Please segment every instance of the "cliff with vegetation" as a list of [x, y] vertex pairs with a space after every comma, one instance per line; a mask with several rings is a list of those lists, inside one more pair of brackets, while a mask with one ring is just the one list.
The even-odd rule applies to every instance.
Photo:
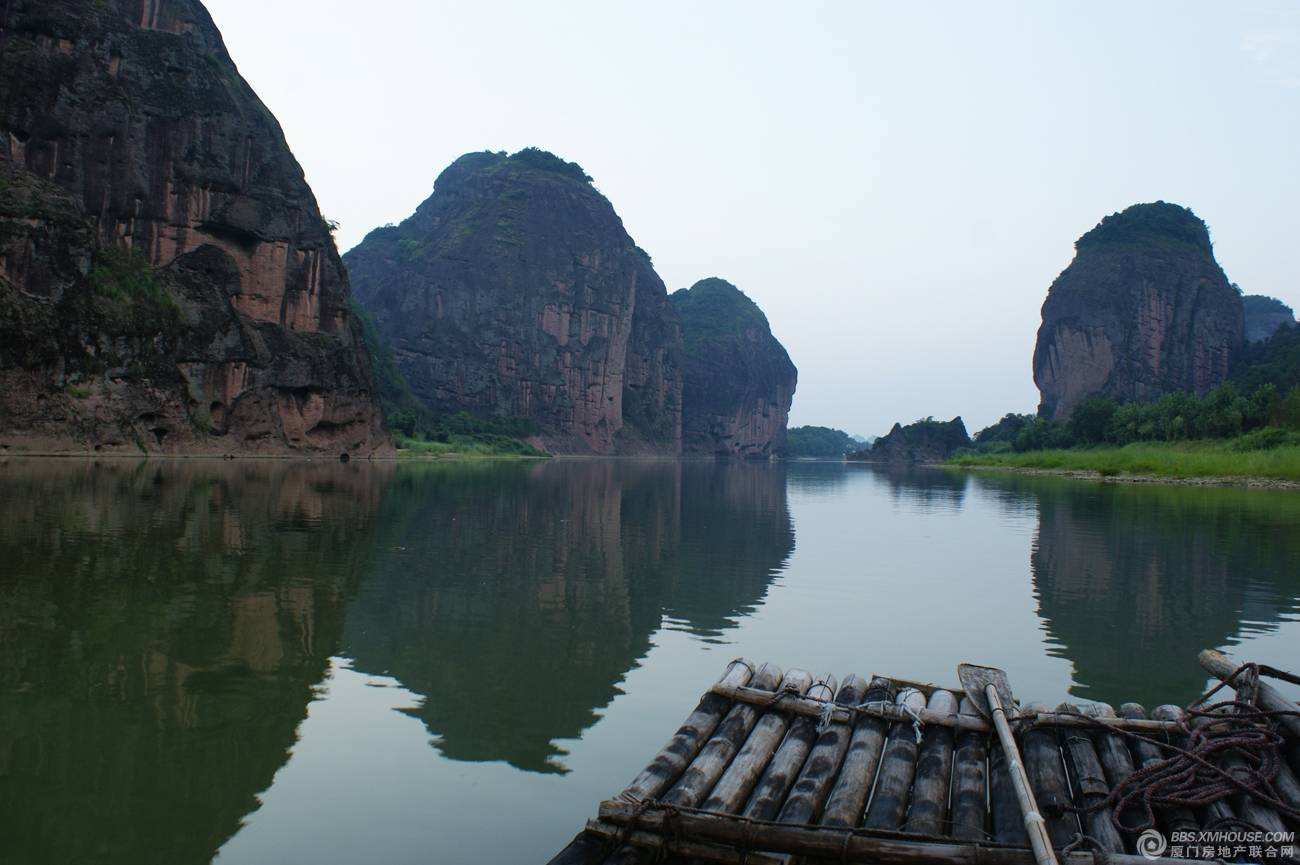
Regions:
[[784, 449], [788, 416], [797, 381], [797, 371], [781, 343], [772, 335], [767, 319], [757, 305], [733, 285], [719, 278], [709, 278], [673, 293], [670, 299], [681, 320], [684, 363], [683, 406], [683, 452], [760, 460], [780, 453]]
[[531, 442], [556, 453], [677, 453], [680, 448], [682, 400], [679, 325], [648, 256], [629, 237], [617, 215], [580, 167], [544, 151], [529, 149], [513, 154], [482, 152], [463, 155], [437, 177], [432, 195], [404, 222], [376, 229], [344, 257], [358, 301], [372, 318], [380, 337], [391, 345], [396, 364], [418, 402], [436, 415], [465, 414], [515, 423], [532, 431]]
[[1176, 390], [1204, 394], [1225, 380], [1243, 344], [1243, 301], [1215, 260], [1206, 225], [1189, 210], [1171, 203], [1139, 204], [1108, 217], [1077, 241], [1075, 259], [1049, 288], [1033, 358], [1034, 379], [1041, 393], [1040, 414], [1049, 418], [1064, 419], [1083, 398], [1100, 393], [1121, 401], [1148, 400]]
[[1248, 343], [1264, 342], [1283, 326], [1295, 326], [1296, 320], [1294, 311], [1279, 299], [1261, 295], [1247, 295], [1242, 298], [1245, 324], [1245, 337]]
[[871, 447], [848, 455], [848, 459], [856, 461], [876, 462], [897, 465], [936, 463], [948, 459], [954, 452], [972, 444], [961, 416], [946, 422], [937, 421], [932, 418], [922, 419], [906, 426], [896, 423], [888, 434], [875, 440]]
[[0, 446], [9, 450], [161, 452], [369, 452], [387, 446], [358, 329], [348, 311], [348, 281], [327, 225], [274, 118], [238, 73], [209, 14], [197, 0], [49, 0], [0, 5]]

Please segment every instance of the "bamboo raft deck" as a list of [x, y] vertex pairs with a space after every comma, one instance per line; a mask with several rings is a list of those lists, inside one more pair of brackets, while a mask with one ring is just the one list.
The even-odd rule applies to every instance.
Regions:
[[[735, 659], [703, 697], [666, 745], [618, 796], [601, 803], [597, 815], [549, 865], [721, 862], [754, 865], [827, 862], [940, 863], [951, 865], [1034, 865], [1022, 814], [998, 737], [959, 687], [941, 687], [877, 675], [836, 677]], [[1134, 865], [1196, 861], [1139, 855], [1136, 832], [1116, 829], [1109, 806], [1097, 807], [1125, 777], [1164, 758], [1160, 747], [1117, 732], [1120, 728], [1163, 739], [1184, 731], [1182, 707], [1125, 704], [1116, 711], [1102, 703], [1082, 707], [1025, 705], [1009, 714], [1030, 785], [1061, 865]], [[1207, 829], [1231, 818], [1279, 832], [1296, 829], [1269, 806], [1243, 794], [1196, 811], [1187, 807], [1156, 810], [1160, 831]], [[1276, 722], [1286, 739], [1285, 760], [1274, 786], [1286, 804], [1300, 810], [1300, 717], [1281, 717]], [[1221, 679], [1231, 676], [1238, 662], [1207, 650], [1200, 662]], [[1269, 685], [1259, 684], [1260, 707], [1296, 710]]]

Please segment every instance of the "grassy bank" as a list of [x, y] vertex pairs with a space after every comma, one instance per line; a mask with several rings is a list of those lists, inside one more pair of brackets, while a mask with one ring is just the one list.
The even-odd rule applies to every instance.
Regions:
[[992, 453], [963, 455], [950, 460], [950, 464], [965, 467], [990, 467], [1095, 472], [1103, 476], [1131, 475], [1176, 478], [1196, 478], [1249, 477], [1300, 482], [1300, 444], [1290, 442], [1262, 449], [1254, 448], [1252, 437], [1244, 436], [1238, 439], [1171, 443], [1136, 443], [1120, 447], [1103, 446], [1083, 448], [1034, 450], [1016, 453]]
[[546, 458], [547, 454], [519, 441], [505, 437], [489, 436], [449, 436], [447, 441], [431, 441], [399, 434], [393, 434], [399, 457], [432, 459], [509, 459]]

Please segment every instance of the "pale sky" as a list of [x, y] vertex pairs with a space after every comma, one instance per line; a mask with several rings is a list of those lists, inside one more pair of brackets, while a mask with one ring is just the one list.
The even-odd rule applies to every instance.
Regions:
[[206, 0], [240, 70], [280, 121], [326, 216], [338, 220], [341, 251], [378, 225], [403, 220], [427, 196], [440, 170], [463, 152], [540, 146], [585, 167], [672, 291], [714, 274], [736, 283], [762, 307], [800, 371], [791, 424], [826, 424], [860, 434], [883, 434], [895, 420], [963, 415], [972, 432], [1008, 412], [1036, 408], [1030, 358], [1045, 290], [1071, 259], [1073, 241], [1107, 214], [1137, 202], [1162, 199], [1190, 206], [1209, 224], [1220, 264], [1245, 291], [1300, 301], [1300, 4], [1200, 2], [788, 3], [746, 2], [430, 2], [423, 0]]

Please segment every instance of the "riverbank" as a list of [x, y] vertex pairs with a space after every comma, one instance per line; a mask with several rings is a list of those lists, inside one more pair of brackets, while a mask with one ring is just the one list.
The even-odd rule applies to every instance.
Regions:
[[398, 459], [549, 459], [550, 455], [523, 442], [502, 436], [452, 436], [446, 441], [431, 441], [399, 435], [394, 436]]
[[1149, 482], [1227, 485], [1300, 489], [1300, 446], [1289, 445], [1265, 449], [1244, 450], [1240, 439], [1224, 441], [1206, 441], [1175, 443], [1140, 443], [1119, 447], [1038, 450], [1018, 453], [973, 454], [952, 458], [945, 465], [975, 469], [993, 469], [1129, 482]]

